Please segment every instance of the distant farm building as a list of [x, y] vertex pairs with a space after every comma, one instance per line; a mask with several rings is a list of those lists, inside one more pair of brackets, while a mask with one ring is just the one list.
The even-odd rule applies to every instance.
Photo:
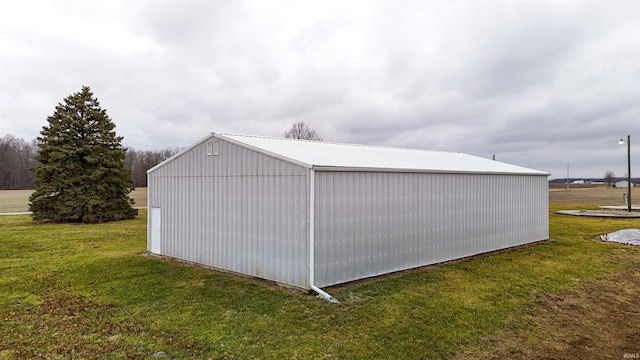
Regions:
[[386, 147], [307, 141], [256, 136], [212, 133], [185, 150], [148, 171], [148, 248], [150, 252], [308, 289], [328, 286], [548, 239], [548, 173], [464, 154]]
[[[614, 184], [614, 187], [619, 188], [628, 188], [628, 182], [626, 181], [619, 181]], [[631, 187], [635, 187], [635, 185], [632, 181], [631, 183]]]

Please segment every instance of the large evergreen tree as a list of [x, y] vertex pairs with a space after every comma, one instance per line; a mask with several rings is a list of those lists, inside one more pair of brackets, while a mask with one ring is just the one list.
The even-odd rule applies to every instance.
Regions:
[[89, 87], [85, 86], [77, 93], [71, 95], [58, 104], [53, 115], [48, 117], [48, 126], [44, 126], [38, 138], [38, 153], [36, 157], [40, 164], [35, 167], [35, 191], [30, 197], [33, 220], [38, 221], [95, 223], [134, 218], [138, 212], [132, 206], [134, 202], [128, 195], [133, 190], [130, 171], [124, 168], [124, 162], [126, 151], [121, 144], [123, 138], [117, 136], [114, 130], [115, 126], [92, 93]]

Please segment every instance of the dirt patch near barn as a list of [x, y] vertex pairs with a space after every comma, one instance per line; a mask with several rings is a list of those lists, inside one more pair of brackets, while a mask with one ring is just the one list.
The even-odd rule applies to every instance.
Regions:
[[504, 330], [498, 335], [482, 339], [455, 357], [457, 359], [598, 359], [606, 358], [619, 359], [636, 359], [640, 357], [640, 264], [619, 274], [590, 283], [572, 291], [559, 294], [544, 294], [536, 295], [534, 304], [523, 319], [507, 321]]

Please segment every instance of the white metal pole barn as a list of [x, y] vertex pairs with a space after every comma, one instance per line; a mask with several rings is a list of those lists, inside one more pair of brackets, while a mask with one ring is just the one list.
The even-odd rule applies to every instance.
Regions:
[[307, 289], [318, 289], [337, 284], [548, 239], [548, 173], [465, 154], [375, 146], [308, 141], [244, 135], [212, 133], [185, 150], [148, 171], [149, 215], [148, 248], [151, 252]]

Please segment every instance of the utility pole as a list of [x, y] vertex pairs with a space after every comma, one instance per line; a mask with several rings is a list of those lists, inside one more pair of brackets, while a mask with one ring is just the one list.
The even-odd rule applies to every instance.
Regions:
[[[630, 136], [629, 134], [626, 141], [627, 145], [627, 181], [628, 185], [627, 200], [627, 212], [631, 212], [632, 207], [631, 202], [631, 186], [632, 188], [631, 179], [631, 163], [630, 140]], [[624, 139], [620, 139], [619, 144], [622, 145], [625, 143]]]
[[628, 212], [631, 212], [632, 205], [631, 204], [631, 162], [630, 158], [631, 154], [630, 149], [630, 135], [628, 135], [627, 143], [628, 147], [627, 146], [628, 170], [628, 180], [627, 178], [628, 184], [628, 197], [627, 206]]

